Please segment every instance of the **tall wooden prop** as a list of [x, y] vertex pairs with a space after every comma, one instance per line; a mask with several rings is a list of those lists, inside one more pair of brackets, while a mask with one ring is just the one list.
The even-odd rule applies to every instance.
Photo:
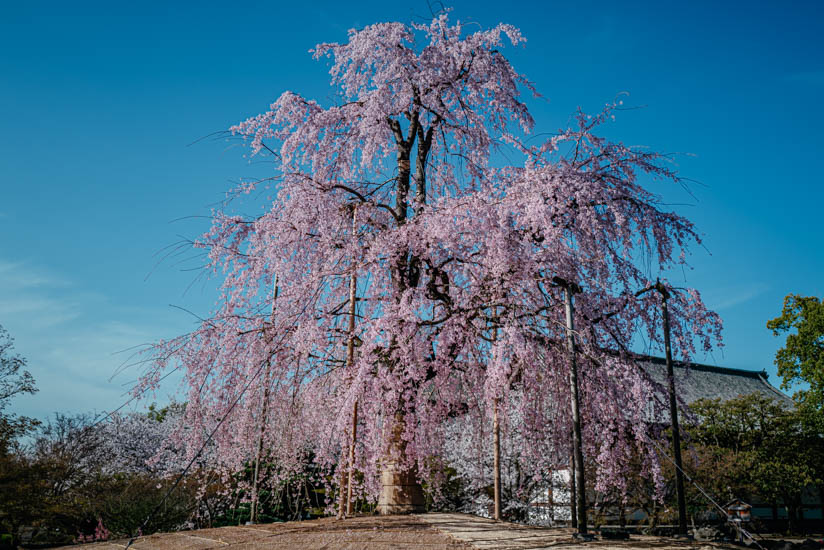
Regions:
[[[271, 364], [269, 360], [267, 360], [264, 376], [264, 392], [261, 412], [260, 431], [258, 441], [258, 445], [255, 462], [252, 492], [252, 499], [250, 511], [250, 523], [255, 524], [257, 521], [259, 504], [259, 477], [260, 465], [262, 454], [268, 404], [270, 391], [269, 384]], [[274, 293], [272, 306], [270, 314], [270, 318], [274, 323], [274, 318], [276, 303], [279, 291], [277, 274], [276, 273], [274, 284]]]
[[[493, 494], [494, 506], [494, 511], [493, 516], [495, 520], [501, 521], [501, 475], [500, 452], [500, 433], [499, 410], [499, 399], [495, 398], [493, 402], [493, 446], [494, 468], [493, 479], [494, 477], [494, 490]], [[493, 344], [497, 341], [497, 308], [496, 306], [493, 324], [493, 332], [492, 336]]]
[[[358, 403], [357, 399], [353, 405], [349, 452], [347, 470], [342, 470], [341, 481], [341, 497], [344, 498], [344, 485], [345, 487], [345, 500], [341, 502], [338, 513], [338, 519], [346, 515], [351, 515], [353, 511], [352, 495], [353, 489], [355, 450], [357, 431]], [[354, 362], [354, 339], [356, 308], [356, 297], [357, 279], [353, 261], [352, 271], [350, 275], [349, 299], [348, 339], [347, 346], [346, 367], [347, 373], [351, 376], [351, 372]], [[356, 239], [357, 223], [357, 205], [353, 208], [352, 231], [353, 239]]]
[[577, 508], [576, 504], [577, 494], [575, 480], [575, 460], [570, 456], [570, 477], [569, 486], [570, 490], [569, 497], [570, 514], [572, 527], [577, 530], [578, 524]]
[[493, 516], [495, 520], [501, 521], [501, 477], [500, 454], [500, 434], [499, 411], [499, 400], [495, 399], [493, 405], [493, 435], [494, 457], [494, 512]]
[[573, 455], [576, 497], [577, 525], [577, 534], [581, 536], [587, 536], [586, 488], [585, 486], [579, 399], [579, 391], [574, 330], [574, 317], [573, 294], [580, 292], [580, 288], [575, 284], [556, 277], [554, 281], [563, 288], [564, 294], [566, 321], [566, 339], [570, 368], [570, 386], [573, 432]]
[[347, 516], [351, 516], [353, 513], [353, 503], [352, 499], [353, 487], [355, 451], [355, 447], [357, 434], [358, 408], [358, 402], [355, 400], [353, 407], [350, 449], [349, 459], [348, 477], [346, 499], [346, 512]]
[[[353, 405], [350, 448], [349, 452], [348, 475], [346, 502], [346, 514], [351, 516], [353, 506], [352, 499], [355, 455], [355, 447], [357, 435], [358, 407], [357, 399]], [[347, 345], [347, 371], [352, 369], [354, 362], [354, 339], [356, 308], [356, 295], [357, 279], [354, 269], [350, 277], [350, 289], [349, 302], [350, 300], [348, 333], [349, 337]], [[354, 230], [355, 218], [353, 213], [353, 232]]]
[[668, 290], [659, 280], [656, 285], [656, 289], [662, 297], [661, 307], [662, 311], [666, 364], [668, 381], [669, 401], [673, 448], [676, 470], [676, 484], [679, 520], [678, 535], [687, 536], [687, 520], [681, 450], [680, 435], [673, 364], [670, 339], [670, 325], [667, 301], [670, 295]]

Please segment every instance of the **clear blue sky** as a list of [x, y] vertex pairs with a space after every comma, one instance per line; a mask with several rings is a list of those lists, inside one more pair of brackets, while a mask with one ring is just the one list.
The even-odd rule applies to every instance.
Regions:
[[[220, 141], [191, 142], [259, 112], [287, 88], [322, 100], [328, 96], [326, 65], [311, 60], [307, 50], [320, 41], [345, 41], [347, 29], [377, 22], [427, 16], [427, 2], [232, 2], [48, 3], [31, 1], [3, 4], [0, 34], [0, 323], [12, 333], [41, 389], [40, 394], [13, 402], [14, 412], [43, 417], [54, 411], [75, 412], [106, 409], [118, 403], [134, 372], [110, 378], [124, 356], [112, 353], [191, 328], [192, 318], [169, 303], [206, 315], [215, 299], [211, 285], [197, 284], [184, 294], [195, 275], [167, 262], [155, 270], [156, 253], [182, 236], [193, 237], [206, 227], [204, 218], [174, 219], [208, 214], [234, 179], [260, 172], [242, 158], [243, 151]], [[631, 94], [624, 102], [646, 108], [624, 113], [608, 131], [626, 142], [678, 153], [681, 173], [694, 180], [693, 197], [675, 190], [665, 196], [705, 234], [706, 250], [695, 249], [685, 284], [699, 288], [725, 321], [726, 348], [700, 361], [773, 373], [772, 358], [780, 342], [765, 329], [766, 320], [778, 314], [785, 293], [824, 294], [822, 242], [824, 90], [824, 3], [647, 2], [489, 2], [453, 1], [454, 17], [488, 26], [504, 20], [521, 28], [528, 40], [526, 47], [507, 51], [516, 68], [528, 76], [549, 101], [533, 103], [539, 130], [552, 131], [566, 124], [577, 105], [593, 111], [625, 90]]]

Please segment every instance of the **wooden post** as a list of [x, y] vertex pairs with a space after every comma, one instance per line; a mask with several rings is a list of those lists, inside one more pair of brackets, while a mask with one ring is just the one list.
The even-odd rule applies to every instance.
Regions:
[[265, 422], [266, 410], [269, 394], [268, 382], [269, 366], [267, 362], [266, 375], [266, 382], [267, 386], [264, 391], [262, 412], [260, 426], [260, 432], [258, 440], [258, 446], [256, 455], [252, 491], [252, 499], [250, 511], [250, 523], [257, 523], [258, 501], [258, 490], [260, 463], [263, 447], [263, 437], [265, 429]]
[[[345, 477], [346, 471], [342, 467], [341, 480], [341, 502], [338, 513], [339, 519], [352, 513], [352, 488], [357, 430], [358, 400], [353, 403], [352, 421], [348, 467], [348, 484]], [[350, 276], [349, 298], [348, 340], [347, 345], [346, 370], [350, 377], [354, 361], [354, 339], [356, 308], [356, 296], [357, 280], [354, 262]], [[357, 205], [353, 208], [352, 229], [352, 238], [356, 239], [357, 223]], [[344, 486], [345, 488], [345, 500], [344, 497]]]
[[[263, 446], [263, 436], [265, 428], [265, 418], [266, 406], [268, 399], [268, 376], [266, 376], [267, 386], [264, 391], [263, 403], [260, 432], [258, 440], [258, 445], [255, 462], [253, 482], [252, 493], [252, 499], [250, 511], [250, 523], [255, 524], [257, 521], [258, 497], [258, 488], [260, 464]], [[269, 365], [267, 364], [266, 374], [268, 375]]]
[[574, 331], [574, 310], [572, 293], [581, 290], [575, 285], [558, 279], [562, 284], [564, 294], [566, 317], [566, 338], [570, 367], [570, 386], [573, 432], [573, 453], [575, 486], [577, 494], [576, 504], [577, 512], [577, 533], [582, 536], [587, 534], [586, 493], [582, 445], [581, 426], [579, 402], [579, 392]]
[[[258, 514], [258, 502], [259, 498], [258, 493], [260, 463], [263, 449], [263, 438], [265, 431], [265, 427], [269, 396], [269, 383], [271, 362], [267, 359], [264, 377], [264, 392], [261, 413], [260, 431], [258, 441], [258, 445], [255, 462], [252, 492], [252, 500], [250, 510], [250, 523], [256, 523]], [[274, 318], [276, 303], [279, 291], [277, 274], [276, 273], [274, 284], [274, 293], [272, 306], [270, 314], [270, 320], [274, 323]]]
[[[352, 490], [354, 472], [355, 448], [357, 433], [358, 409], [358, 403], [356, 399], [353, 405], [351, 435], [349, 454], [347, 491], [346, 498], [346, 515], [352, 515]], [[356, 309], [356, 296], [357, 278], [353, 269], [350, 279], [350, 291], [349, 298], [350, 302], [349, 315], [349, 324], [348, 329], [349, 337], [347, 345], [347, 370], [351, 372], [354, 361], [354, 340]], [[353, 213], [353, 230], [354, 232], [355, 215]]]
[[667, 301], [669, 297], [669, 291], [659, 280], [655, 286], [662, 298], [662, 310], [664, 337], [666, 365], [668, 381], [669, 401], [674, 459], [676, 467], [676, 484], [679, 518], [678, 535], [687, 536], [687, 519], [682, 461], [679, 424], [674, 373], [671, 349], [670, 334], [670, 325]]
[[[499, 410], [499, 399], [493, 399], [493, 465], [494, 469], [493, 476], [493, 518], [497, 521], [501, 521], [501, 475], [500, 452], [500, 433]], [[493, 317], [493, 332], [492, 336], [493, 344], [497, 341], [497, 307], [495, 307]]]
[[576, 504], [577, 494], [575, 480], [575, 474], [574, 459], [570, 456], [570, 466], [569, 471], [570, 485], [569, 502], [571, 518], [571, 524], [573, 528], [577, 530], [578, 525], [577, 512], [577, 508]]
[[493, 495], [494, 499], [494, 520], [501, 521], [501, 476], [500, 453], [500, 431], [498, 399], [495, 399], [493, 403], [493, 436], [494, 458], [494, 491]]
[[346, 500], [346, 515], [350, 517], [353, 513], [353, 504], [352, 499], [354, 470], [355, 452], [355, 448], [357, 433], [358, 411], [358, 402], [355, 400], [353, 407], [351, 434], [351, 439], [349, 452], [348, 477]]
[[346, 505], [345, 503], [346, 491], [347, 470], [345, 466], [344, 452], [342, 448], [339, 465], [340, 472], [338, 496], [338, 506], [337, 519], [340, 520], [344, 518]]

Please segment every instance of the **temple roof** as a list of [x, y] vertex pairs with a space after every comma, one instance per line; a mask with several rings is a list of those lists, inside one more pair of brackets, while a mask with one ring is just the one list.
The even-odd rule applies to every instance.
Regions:
[[[719, 399], [726, 401], [745, 394], [760, 393], [775, 400], [787, 407], [793, 407], [793, 402], [789, 397], [768, 382], [768, 376], [764, 370], [760, 372], [692, 363], [687, 364], [677, 361], [673, 363], [675, 379], [676, 391], [680, 398], [688, 404], [701, 399]], [[666, 366], [664, 358], [644, 356], [638, 359], [639, 364], [655, 383], [660, 384], [665, 393], [667, 388]], [[662, 403], [668, 402], [664, 393]]]

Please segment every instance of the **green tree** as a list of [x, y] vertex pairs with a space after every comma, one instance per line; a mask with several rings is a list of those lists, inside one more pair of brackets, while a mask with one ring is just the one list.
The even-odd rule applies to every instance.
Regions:
[[794, 395], [800, 405], [824, 413], [824, 302], [815, 296], [807, 297], [794, 294], [785, 296], [781, 316], [767, 322], [767, 328], [772, 330], [775, 336], [787, 333], [785, 346], [777, 352], [775, 360], [779, 375], [783, 378], [782, 388], [788, 389], [792, 384], [801, 382], [809, 385], [809, 389], [801, 390]]
[[824, 436], [818, 426], [811, 420], [807, 409], [789, 409], [762, 394], [751, 394], [724, 402], [717, 400], [701, 400], [691, 406], [700, 422], [691, 429], [691, 437], [699, 457], [695, 478], [717, 496], [725, 498], [740, 497], [746, 500], [756, 497], [787, 508], [790, 532], [797, 530], [802, 506], [801, 496], [806, 487], [822, 484], [822, 459], [824, 455]]
[[12, 398], [21, 394], [31, 394], [37, 391], [32, 375], [24, 369], [27, 361], [13, 350], [14, 341], [6, 330], [0, 325], [0, 504], [0, 535], [16, 535], [18, 529], [28, 517], [29, 511], [35, 507], [37, 493], [31, 490], [31, 486], [38, 483], [39, 476], [37, 471], [27, 468], [27, 464], [21, 455], [18, 441], [20, 437], [31, 430], [39, 423], [35, 420], [4, 412]]
[[13, 397], [22, 394], [34, 394], [37, 390], [32, 375], [24, 369], [27, 361], [13, 350], [14, 340], [4, 328], [0, 325], [0, 457], [6, 456], [17, 438], [35, 426], [37, 422], [29, 418], [15, 416], [4, 411]]

